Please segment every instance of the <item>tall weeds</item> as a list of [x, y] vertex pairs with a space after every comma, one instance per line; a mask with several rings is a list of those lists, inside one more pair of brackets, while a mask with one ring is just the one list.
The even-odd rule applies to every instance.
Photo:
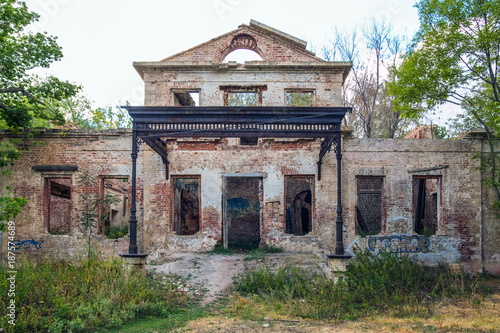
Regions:
[[423, 267], [406, 256], [383, 252], [376, 256], [368, 252], [358, 251], [352, 260], [344, 277], [336, 283], [329, 277], [287, 265], [275, 271], [266, 268], [246, 273], [236, 278], [236, 288], [239, 293], [246, 296], [254, 296], [257, 302], [280, 303], [279, 307], [285, 314], [318, 319], [324, 318], [351, 319], [374, 313], [389, 313], [396, 316], [419, 315], [431, 315], [434, 302], [445, 297], [467, 297], [477, 291], [477, 278], [462, 272], [455, 272], [444, 266], [434, 267]]
[[[175, 291], [176, 286], [166, 280], [144, 276], [126, 267], [121, 259], [116, 257], [104, 261], [94, 254], [87, 258], [74, 262], [39, 259], [35, 261], [24, 258], [18, 263], [16, 281], [16, 326], [9, 325], [7, 316], [2, 311], [1, 324], [6, 332], [75, 332], [86, 331], [99, 327], [118, 326], [131, 319], [149, 316], [167, 316], [178, 311], [188, 303], [188, 297]], [[1, 311], [7, 308], [6, 294], [2, 292], [0, 300]], [[7, 268], [0, 267], [0, 281], [6, 281]]]

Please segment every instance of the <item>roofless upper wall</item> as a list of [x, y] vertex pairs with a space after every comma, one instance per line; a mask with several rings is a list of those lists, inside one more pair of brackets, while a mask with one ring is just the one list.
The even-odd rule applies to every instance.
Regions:
[[[248, 25], [242, 24], [237, 29], [187, 50], [158, 61], [134, 62], [134, 66], [145, 82], [145, 106], [175, 106], [175, 94], [186, 92], [198, 92], [200, 106], [218, 106], [225, 105], [227, 90], [254, 91], [259, 93], [259, 106], [286, 106], [286, 93], [292, 91], [307, 91], [313, 95], [311, 106], [327, 107], [332, 106], [341, 106], [341, 99], [342, 86], [352, 65], [350, 62], [329, 62], [319, 58], [306, 49], [307, 42], [253, 20]], [[233, 50], [246, 49], [254, 51], [262, 57], [263, 61], [253, 61], [240, 64], [235, 62], [223, 63], [224, 58]]]
[[306, 50], [307, 43], [304, 41], [251, 19], [250, 25], [241, 24], [237, 29], [220, 36], [182, 52], [168, 57], [161, 61], [206, 61], [214, 63], [221, 63], [227, 54], [237, 49], [248, 49], [254, 51], [260, 55], [264, 61], [281, 62], [296, 62], [307, 61], [323, 62], [325, 61], [315, 56], [313, 52]]

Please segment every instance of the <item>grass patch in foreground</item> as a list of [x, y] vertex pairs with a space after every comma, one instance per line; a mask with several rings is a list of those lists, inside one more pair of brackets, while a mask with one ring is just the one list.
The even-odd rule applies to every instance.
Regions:
[[429, 317], [434, 314], [437, 302], [444, 299], [461, 298], [479, 302], [489, 291], [481, 287], [480, 276], [475, 276], [462, 272], [455, 272], [444, 266], [431, 268], [422, 266], [405, 256], [393, 253], [381, 252], [377, 257], [370, 253], [358, 251], [350, 264], [346, 273], [346, 279], [341, 279], [336, 283], [324, 275], [288, 265], [274, 271], [269, 268], [265, 268], [243, 274], [236, 278], [236, 290], [243, 299], [231, 307], [229, 311], [246, 319], [253, 317], [260, 318], [264, 312], [271, 312], [278, 316], [287, 316], [324, 320], [351, 320], [376, 314], [388, 315], [402, 318], [411, 316], [422, 317]]
[[[94, 254], [90, 257], [76, 261], [64, 261], [41, 258], [36, 260], [20, 259], [17, 265], [16, 284], [16, 326], [6, 323], [9, 319], [4, 312], [1, 316], [0, 321], [5, 332], [76, 332], [93, 331], [97, 328], [121, 326], [126, 322], [137, 318], [158, 317], [166, 318], [179, 313], [188, 306], [191, 300], [190, 296], [178, 292], [176, 281], [160, 275], [143, 276], [139, 273], [129, 269], [121, 258], [114, 257], [104, 260]], [[9, 301], [5, 293], [0, 295], [0, 306], [5, 310]], [[0, 281], [7, 281], [7, 268], [0, 265]]]
[[171, 332], [173, 329], [185, 326], [188, 322], [196, 320], [206, 316], [207, 315], [203, 309], [199, 307], [195, 307], [183, 310], [177, 313], [173, 314], [166, 318], [146, 318], [134, 320], [119, 327], [107, 329], [102, 329], [95, 332], [101, 333], [105, 332], [110, 333], [136, 333]]

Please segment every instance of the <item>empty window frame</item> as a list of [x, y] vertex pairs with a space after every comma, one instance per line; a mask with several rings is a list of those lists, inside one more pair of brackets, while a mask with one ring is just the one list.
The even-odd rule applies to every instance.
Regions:
[[249, 146], [250, 146], [258, 145], [258, 137], [241, 137], [240, 140], [240, 145]]
[[380, 233], [382, 228], [382, 203], [383, 195], [382, 191], [383, 185], [383, 177], [379, 176], [357, 176], [357, 205], [356, 209], [357, 231], [358, 235], [375, 235]]
[[71, 178], [46, 178], [46, 192], [45, 197], [47, 201], [47, 224], [49, 233], [54, 234], [67, 234], [70, 232], [71, 224], [71, 212], [72, 208], [71, 191]]
[[250, 86], [220, 86], [219, 88], [223, 93], [223, 104], [226, 106], [240, 106], [245, 107], [254, 106], [258, 106], [262, 105], [263, 98], [262, 93], [268, 89], [265, 85], [252, 85]]
[[286, 214], [286, 233], [294, 234], [298, 236], [307, 234], [312, 231], [313, 199], [312, 195], [314, 178], [313, 176], [285, 176], [285, 192]]
[[177, 235], [195, 235], [200, 229], [200, 176], [193, 176], [191, 177], [173, 177], [173, 190], [174, 194], [173, 211], [173, 229]]
[[100, 216], [100, 221], [98, 231], [99, 233], [103, 233], [109, 237], [122, 237], [128, 233], [128, 226], [130, 218], [130, 209], [128, 199], [129, 193], [131, 189], [128, 176], [108, 175], [100, 176], [101, 185], [100, 196], [101, 194], [100, 202], [103, 203], [107, 202], [106, 206], [101, 207]]
[[258, 92], [254, 91], [232, 91], [227, 93], [227, 105], [230, 106], [245, 106], [243, 107], [252, 106], [259, 106], [259, 97]]
[[313, 106], [313, 101], [314, 91], [312, 90], [286, 90], [285, 93], [285, 105], [288, 106], [301, 106], [308, 107]]
[[[266, 86], [220, 86], [220, 90], [224, 93], [223, 97], [223, 101], [225, 106], [236, 106], [247, 107], [258, 106], [262, 105], [262, 92], [268, 89]], [[258, 145], [258, 137], [240, 137], [240, 145]]]
[[179, 90], [175, 89], [177, 90], [172, 90], [174, 103], [174, 106], [199, 106], [200, 91], [198, 90]]
[[414, 230], [417, 234], [429, 236], [436, 234], [440, 212], [440, 208], [441, 176], [413, 176], [413, 201], [414, 223]]

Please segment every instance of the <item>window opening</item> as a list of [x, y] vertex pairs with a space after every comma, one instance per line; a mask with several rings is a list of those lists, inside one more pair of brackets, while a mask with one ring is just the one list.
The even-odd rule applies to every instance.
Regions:
[[413, 197], [414, 219], [414, 230], [417, 234], [429, 236], [435, 234], [437, 230], [437, 226], [439, 215], [440, 178], [434, 177], [415, 177], [413, 180]]
[[[258, 106], [262, 105], [262, 92], [268, 89], [266, 86], [220, 86], [220, 88], [224, 93], [224, 102], [223, 100], [225, 106], [246, 107]], [[240, 145], [258, 145], [258, 137], [240, 137]]]
[[301, 106], [308, 107], [313, 106], [313, 91], [286, 91], [286, 106]]
[[227, 105], [230, 106], [244, 106], [242, 107], [251, 106], [258, 106], [259, 104], [259, 97], [257, 92], [251, 92], [245, 91], [237, 92], [239, 91], [236, 91], [232, 92], [228, 92], [227, 95]]
[[175, 91], [173, 92], [174, 96], [174, 106], [199, 106], [199, 95], [200, 95], [199, 91]]
[[200, 227], [200, 218], [199, 214], [200, 210], [199, 191], [199, 178], [173, 178], [174, 192], [174, 230], [177, 235], [193, 235], [199, 231]]
[[382, 193], [383, 177], [357, 177], [357, 201], [358, 201], [356, 209], [358, 234], [363, 235], [375, 235], [381, 233], [382, 221]]
[[231, 52], [224, 58], [223, 63], [231, 62], [233, 61], [239, 63], [243, 63], [247, 61], [263, 61], [263, 58], [256, 52], [252, 50], [244, 49], [238, 49]]
[[130, 210], [128, 206], [128, 194], [130, 187], [128, 177], [122, 176], [101, 176], [103, 189], [101, 192], [101, 203], [105, 197], [112, 197], [113, 199], [109, 205], [102, 207], [101, 216], [101, 221], [104, 221], [104, 230], [98, 230], [103, 233], [109, 238], [120, 238], [128, 234], [128, 229], [130, 217]]
[[305, 176], [287, 176], [285, 182], [286, 218], [286, 232], [292, 234], [300, 236], [300, 235], [304, 235], [312, 231], [312, 189], [313, 177]]
[[254, 145], [258, 145], [258, 137], [241, 137], [240, 140], [240, 145], [246, 145], [250, 146]]
[[48, 203], [48, 231], [52, 234], [66, 234], [70, 233], [72, 204], [71, 199], [71, 178], [49, 178], [47, 181], [47, 191], [46, 196]]

